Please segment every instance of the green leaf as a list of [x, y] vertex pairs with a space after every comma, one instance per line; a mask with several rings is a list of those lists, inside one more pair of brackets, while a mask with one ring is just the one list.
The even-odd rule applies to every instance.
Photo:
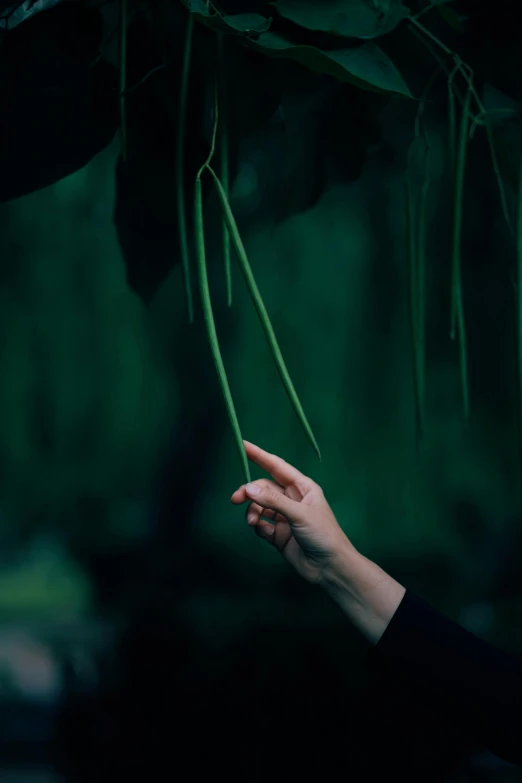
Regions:
[[217, 32], [228, 34], [238, 34], [243, 35], [264, 33], [270, 29], [271, 20], [259, 14], [251, 13], [224, 16], [210, 9], [203, 0], [181, 0], [182, 4], [192, 13], [197, 20]]
[[258, 39], [248, 41], [248, 46], [272, 57], [295, 60], [309, 69], [316, 72], [329, 75], [343, 82], [351, 83], [360, 88], [383, 93], [395, 93], [408, 97], [412, 97], [408, 87], [397, 69], [380, 47], [370, 42], [342, 49], [325, 51], [313, 46], [299, 45], [295, 44], [279, 34], [269, 32], [261, 34]]
[[236, 15], [222, 17], [226, 23], [226, 24], [239, 32], [248, 33], [262, 33], [267, 31], [270, 27], [271, 20], [264, 17], [258, 14], [240, 14]]
[[375, 0], [323, 0], [319, 3], [315, 0], [279, 0], [273, 4], [280, 15], [304, 28], [352, 38], [371, 39], [391, 32], [405, 18], [409, 16], [409, 10], [402, 4], [402, 0], [387, 0], [379, 2]]

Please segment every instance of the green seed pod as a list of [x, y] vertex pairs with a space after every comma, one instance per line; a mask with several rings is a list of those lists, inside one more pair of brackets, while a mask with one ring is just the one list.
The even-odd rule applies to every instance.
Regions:
[[203, 210], [201, 178], [197, 176], [195, 186], [195, 196], [194, 213], [196, 253], [199, 284], [205, 322], [211, 351], [226, 405], [234, 436], [239, 453], [247, 483], [251, 481], [247, 455], [244, 447], [243, 440], [219, 346], [213, 315], [208, 281], [204, 235]]
[[207, 167], [214, 179], [224, 216], [237, 257], [251, 297], [253, 301], [272, 353], [277, 368], [290, 401], [320, 461], [321, 454], [317, 443], [291, 380], [283, 358], [267, 312], [254, 278], [248, 259], [237, 225], [221, 182], [210, 166]]

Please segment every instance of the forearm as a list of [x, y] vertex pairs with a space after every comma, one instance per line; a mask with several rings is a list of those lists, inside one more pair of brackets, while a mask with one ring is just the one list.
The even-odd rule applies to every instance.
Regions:
[[378, 642], [398, 607], [405, 593], [405, 589], [377, 565], [363, 556], [354, 549], [347, 546], [340, 551], [336, 560], [327, 571], [321, 584], [324, 589], [337, 603], [353, 624], [373, 645]]

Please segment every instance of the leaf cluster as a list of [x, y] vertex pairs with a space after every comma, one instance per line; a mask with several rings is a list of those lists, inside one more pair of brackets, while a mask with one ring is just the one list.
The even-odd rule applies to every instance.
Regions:
[[269, 17], [256, 13], [227, 14], [214, 3], [203, 0], [180, 0], [198, 22], [220, 34], [240, 36], [244, 45], [270, 57], [293, 61], [317, 73], [328, 75], [362, 89], [411, 97], [409, 88], [398, 69], [383, 49], [374, 40], [391, 32], [404, 20], [410, 19], [411, 13], [401, 0], [299, 0], [279, 0], [269, 4], [274, 15]]

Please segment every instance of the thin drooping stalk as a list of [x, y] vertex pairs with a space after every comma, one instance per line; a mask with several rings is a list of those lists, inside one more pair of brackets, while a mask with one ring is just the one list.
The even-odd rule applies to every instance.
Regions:
[[448, 91], [448, 139], [449, 153], [450, 169], [453, 173], [455, 169], [456, 141], [457, 143], [456, 115], [455, 98], [455, 93], [453, 84], [454, 72], [453, 72], [448, 79], [447, 83]]
[[207, 167], [214, 180], [234, 249], [243, 275], [271, 350], [277, 368], [290, 401], [320, 461], [321, 455], [317, 442], [303, 409], [290, 377], [283, 358], [272, 326], [260, 293], [254, 278], [238, 228], [223, 187], [217, 175], [211, 167]]
[[512, 222], [509, 213], [508, 203], [497, 155], [490, 118], [483, 105], [480, 110], [484, 112], [484, 126], [486, 131], [492, 164], [496, 179], [498, 184], [504, 218], [511, 233], [513, 232]]
[[413, 374], [415, 405], [415, 438], [417, 447], [422, 436], [422, 403], [420, 383], [418, 316], [418, 305], [417, 292], [418, 288], [416, 258], [416, 241], [414, 200], [410, 178], [407, 174], [406, 179], [405, 192], [407, 248], [407, 255], [409, 290], [409, 300], [410, 326], [412, 345]]
[[451, 265], [451, 319], [450, 336], [453, 341], [456, 337], [457, 312], [460, 287], [460, 250], [462, 215], [463, 186], [467, 145], [467, 134], [469, 118], [467, 111], [470, 101], [470, 91], [468, 91], [461, 115], [458, 143], [458, 147], [456, 151], [453, 169], [453, 216]]
[[196, 178], [198, 180], [200, 179], [204, 170], [209, 168], [210, 163], [215, 155], [216, 145], [220, 117], [218, 96], [219, 94], [219, 90], [217, 80], [214, 80], [214, 100], [213, 104], [214, 116], [213, 129], [209, 153], [205, 161], [198, 170]]
[[120, 0], [119, 7], [119, 94], [120, 134], [121, 152], [123, 161], [127, 161], [127, 128], [126, 105], [127, 54], [127, 0]]
[[190, 325], [194, 320], [194, 311], [190, 272], [189, 249], [186, 222], [184, 175], [184, 151], [188, 89], [194, 25], [193, 14], [189, 11], [187, 21], [178, 106], [178, 124], [176, 146], [176, 195], [178, 219], [178, 228], [179, 242], [184, 278], [185, 290], [189, 320]]
[[425, 293], [426, 259], [426, 243], [427, 223], [426, 219], [427, 209], [427, 199], [431, 181], [431, 148], [427, 134], [425, 134], [426, 146], [424, 161], [423, 182], [420, 196], [417, 223], [417, 288], [418, 310], [418, 324], [419, 346], [418, 350], [419, 382], [419, 394], [421, 402], [421, 434], [424, 434], [425, 418], [425, 391], [426, 385], [425, 381], [426, 371], [425, 349], [426, 339]]
[[245, 279], [273, 354], [278, 371], [295, 410], [320, 460], [321, 456], [318, 446], [289, 376], [263, 302], [255, 282], [242, 241], [223, 186], [210, 164], [215, 152], [219, 117], [218, 88], [216, 80], [215, 85], [214, 114], [214, 125], [210, 151], [206, 161], [200, 168], [196, 176], [195, 209], [196, 246], [199, 280], [205, 320], [207, 328], [211, 350], [224, 396], [236, 443], [247, 479], [249, 481], [248, 461], [234, 405], [220, 351], [212, 312], [206, 267], [203, 220], [203, 210], [201, 190], [201, 177], [204, 170], [208, 170], [215, 182], [225, 221]]
[[[441, 57], [429, 41], [416, 28], [412, 26], [410, 30], [429, 52], [437, 62], [440, 69], [449, 77], [451, 70], [455, 63], [455, 55], [448, 50], [446, 54], [446, 58]], [[464, 96], [461, 92], [455, 85], [454, 90], [459, 103], [463, 106], [464, 100]]]
[[412, 32], [417, 35], [423, 41], [427, 48], [439, 63], [443, 63], [441, 59], [426, 41], [431, 41], [449, 57], [451, 57], [455, 65], [467, 83], [467, 92], [471, 92], [472, 96], [480, 114], [484, 119], [484, 126], [486, 131], [492, 164], [499, 191], [502, 209], [504, 218], [510, 232], [513, 236], [513, 227], [509, 212], [508, 203], [497, 155], [490, 120], [483, 103], [478, 94], [473, 83], [473, 78], [471, 68], [462, 62], [456, 53], [452, 52], [447, 46], [412, 16], [409, 20]]
[[[406, 227], [407, 247], [407, 267], [408, 271], [410, 326], [412, 345], [413, 372], [416, 415], [416, 442], [418, 447], [425, 431], [425, 306], [426, 222], [427, 197], [431, 181], [430, 161], [431, 147], [426, 129], [422, 134], [422, 121], [426, 97], [432, 83], [431, 78], [423, 93], [424, 97], [419, 106], [415, 122], [415, 136], [408, 153], [405, 192]], [[412, 183], [414, 175], [414, 157], [422, 139], [424, 139], [423, 175], [420, 195], [415, 193]]]
[[[228, 93], [224, 38], [224, 34], [218, 34], [218, 68], [220, 113], [221, 117], [219, 128], [220, 177], [223, 188], [228, 200], [229, 194], [229, 150], [228, 127]], [[231, 249], [229, 232], [225, 221], [222, 220], [222, 248], [226, 287], [227, 304], [231, 308], [232, 302]]]
[[457, 311], [457, 325], [459, 332], [459, 360], [462, 400], [464, 417], [466, 421], [469, 419], [469, 392], [468, 369], [467, 344], [467, 337], [462, 296], [462, 292], [460, 294]]
[[519, 176], [517, 200], [516, 223], [516, 252], [517, 274], [516, 299], [517, 348], [517, 353], [518, 407], [518, 436], [520, 456], [522, 460], [522, 160], [521, 158], [519, 169]]
[[[458, 69], [458, 65], [455, 66], [448, 76], [447, 84], [448, 92], [448, 138], [450, 171], [453, 187], [454, 209], [455, 207], [456, 192], [457, 160], [457, 144], [459, 140], [458, 136], [457, 127], [454, 80]], [[456, 335], [457, 313], [457, 294], [455, 290], [454, 272], [455, 250], [455, 231], [461, 228], [455, 224], [455, 219], [454, 217], [452, 229], [452, 253], [450, 311], [450, 340], [455, 340]], [[468, 90], [465, 94], [464, 102], [462, 106], [463, 113], [465, 108], [470, 102], [469, 97], [471, 92]], [[464, 112], [461, 118], [461, 123], [464, 118]]]
[[467, 359], [467, 339], [463, 304], [460, 251], [462, 220], [463, 189], [468, 136], [469, 118], [469, 108], [472, 91], [468, 89], [461, 116], [458, 146], [456, 154], [453, 220], [452, 253], [452, 261], [451, 312], [452, 316], [451, 329], [451, 338], [454, 339], [458, 331], [459, 346], [461, 387], [464, 413], [466, 420], [469, 416], [469, 397]]
[[215, 151], [219, 115], [218, 110], [217, 84], [215, 84], [214, 115], [214, 123], [211, 147], [208, 157], [197, 173], [195, 185], [194, 219], [195, 231], [195, 240], [197, 263], [199, 285], [203, 311], [210, 347], [232, 428], [234, 437], [244, 472], [246, 483], [251, 482], [249, 466], [242, 435], [219, 346], [212, 309], [206, 262], [201, 176], [204, 170], [208, 168]]
[[238, 420], [225, 369], [219, 346], [213, 314], [208, 281], [204, 236], [202, 194], [201, 179], [198, 175], [195, 185], [195, 202], [194, 211], [197, 266], [200, 291], [205, 322], [212, 355], [225, 401], [235, 440], [242, 464], [246, 483], [251, 481], [248, 461]]
[[421, 203], [416, 196], [412, 182], [415, 155], [420, 139], [420, 128], [423, 109], [421, 104], [415, 124], [415, 137], [409, 149], [405, 185], [405, 200], [406, 234], [407, 245], [406, 249], [409, 301], [410, 328], [412, 352], [412, 370], [415, 404], [415, 443], [418, 451], [424, 432], [424, 315], [423, 286], [424, 270], [420, 267], [423, 260], [421, 254], [423, 250]]

